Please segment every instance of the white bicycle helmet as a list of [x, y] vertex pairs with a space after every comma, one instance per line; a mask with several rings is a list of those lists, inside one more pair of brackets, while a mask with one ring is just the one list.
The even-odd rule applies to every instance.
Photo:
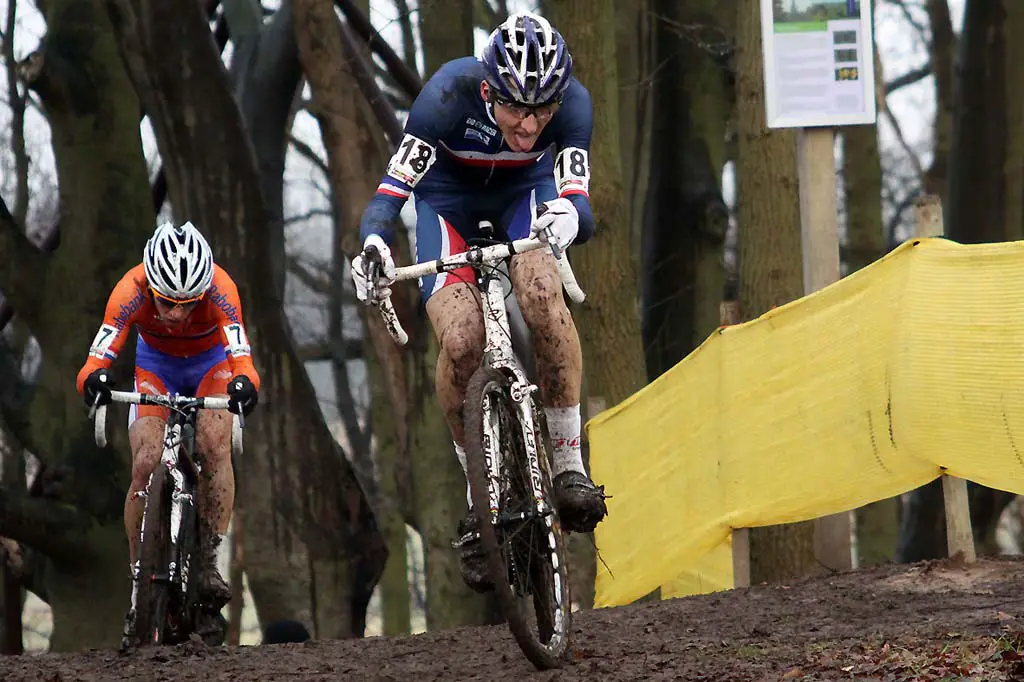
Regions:
[[572, 59], [563, 37], [544, 17], [531, 13], [512, 14], [490, 34], [481, 59], [485, 68], [487, 81], [499, 97], [516, 104], [531, 106], [542, 106], [557, 101], [564, 93], [570, 82], [572, 74]]
[[190, 221], [180, 226], [166, 223], [160, 225], [146, 244], [143, 256], [144, 269], [149, 284], [160, 296], [177, 301], [187, 301], [201, 297], [211, 285], [213, 277], [213, 262], [212, 251], [202, 235]]

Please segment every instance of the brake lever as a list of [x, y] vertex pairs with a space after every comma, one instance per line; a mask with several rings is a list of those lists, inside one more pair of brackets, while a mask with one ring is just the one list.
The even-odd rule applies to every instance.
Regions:
[[382, 265], [382, 259], [379, 251], [376, 246], [371, 244], [364, 248], [364, 260], [365, 274], [367, 285], [367, 291], [373, 293], [372, 297], [368, 295], [364, 305], [368, 306], [377, 304], [377, 292], [379, 284]]
[[[549, 226], [543, 231], [552, 254], [556, 260], [561, 260], [563, 255], [564, 251], [558, 244], [554, 236], [553, 232]], [[548, 206], [542, 203], [536, 206], [535, 215], [535, 220], [547, 212]]]

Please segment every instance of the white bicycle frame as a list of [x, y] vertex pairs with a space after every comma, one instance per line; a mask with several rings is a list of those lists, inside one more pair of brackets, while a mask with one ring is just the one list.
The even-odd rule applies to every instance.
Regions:
[[[172, 549], [178, 546], [184, 504], [195, 507], [194, 495], [184, 492], [184, 475], [177, 466], [182, 437], [180, 422], [166, 423], [163, 438], [163, 449], [159, 465], [165, 466], [174, 484], [170, 502], [170, 540]], [[146, 394], [138, 392], [111, 391], [111, 402], [127, 404], [155, 404], [173, 408], [179, 401], [179, 396]], [[99, 405], [95, 407], [94, 428], [94, 438], [98, 447], [106, 447], [106, 419], [107, 405]], [[231, 445], [232, 458], [237, 459], [242, 453], [242, 417], [233, 414], [232, 424]], [[178, 567], [173, 555], [168, 567], [170, 584], [179, 586], [183, 596], [187, 586], [189, 565], [181, 566], [181, 581], [176, 581]], [[229, 398], [207, 397], [201, 399], [200, 408], [227, 410], [229, 403]], [[133, 580], [131, 599], [131, 609], [136, 608], [137, 594], [137, 580]], [[139, 540], [144, 537], [147, 516], [145, 508], [141, 520]], [[137, 557], [132, 567], [133, 578], [137, 579], [141, 560]], [[146, 497], [154, 474], [150, 474], [146, 489], [136, 493], [140, 497]], [[199, 464], [195, 462], [196, 470], [200, 469]]]
[[[514, 255], [544, 248], [551, 248], [559, 275], [569, 297], [576, 302], [582, 302], [586, 297], [577, 282], [564, 252], [555, 245], [534, 237], [485, 247], [473, 247], [460, 254], [396, 269], [395, 282], [432, 275], [470, 265], [486, 284], [481, 293], [485, 334], [484, 365], [504, 371], [511, 376], [510, 393], [518, 408], [530, 473], [532, 494], [539, 514], [547, 516], [545, 496], [540, 484], [540, 468], [531, 396], [539, 388], [529, 382], [513, 351], [504, 291], [500, 279], [484, 270]], [[485, 442], [493, 445], [484, 453], [491, 483], [489, 487], [489, 499], [492, 521], [497, 524], [500, 498], [498, 487], [501, 468], [499, 440], [494, 430], [490, 401], [483, 404], [487, 434]], [[393, 338], [403, 346], [408, 339], [388, 296], [375, 301]]]

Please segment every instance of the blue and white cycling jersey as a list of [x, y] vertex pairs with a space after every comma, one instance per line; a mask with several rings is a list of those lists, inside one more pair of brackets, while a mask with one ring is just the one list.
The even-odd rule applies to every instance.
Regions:
[[561, 104], [529, 152], [514, 152], [508, 147], [494, 119], [491, 104], [485, 102], [480, 93], [481, 82], [486, 79], [482, 63], [472, 56], [447, 62], [427, 82], [411, 107], [403, 138], [361, 220], [361, 239], [376, 233], [390, 243], [393, 223], [410, 194], [416, 196], [418, 261], [458, 252], [450, 240], [462, 241], [477, 236], [477, 221], [489, 218], [511, 239], [527, 236], [534, 205], [561, 196], [571, 199], [579, 214], [579, 232], [574, 244], [586, 241], [594, 233], [594, 220], [588, 197], [590, 175], [589, 152], [592, 130], [592, 106], [589, 92], [574, 78], [568, 86]]

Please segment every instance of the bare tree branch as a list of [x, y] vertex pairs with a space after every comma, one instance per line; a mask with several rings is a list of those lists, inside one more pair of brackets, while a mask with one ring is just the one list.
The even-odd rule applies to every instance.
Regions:
[[404, 61], [408, 68], [414, 73], [418, 73], [417, 62], [416, 58], [417, 54], [415, 43], [410, 9], [406, 0], [395, 0], [395, 4], [402, 37], [402, 45]]
[[12, 117], [10, 133], [11, 137], [11, 146], [15, 159], [15, 176], [16, 190], [13, 215], [18, 224], [24, 224], [28, 209], [29, 197], [28, 184], [29, 162], [25, 142], [25, 98], [19, 93], [16, 62], [14, 55], [14, 33], [17, 3], [9, 0], [6, 24], [6, 38], [3, 42], [3, 56], [7, 71], [8, 101]]
[[335, 0], [336, 6], [341, 9], [353, 31], [364, 41], [369, 43], [370, 48], [381, 58], [392, 73], [399, 85], [409, 97], [414, 98], [423, 86], [418, 74], [406, 64], [394, 51], [373, 27], [366, 15], [350, 0]]
[[330, 290], [331, 284], [330, 279], [326, 271], [326, 266], [322, 266], [310, 268], [300, 259], [292, 255], [287, 255], [286, 259], [288, 272], [293, 275], [308, 288], [314, 292], [323, 296], [327, 296]]
[[490, 5], [489, 0], [478, 0], [476, 5], [481, 22], [480, 28], [489, 31], [499, 24], [501, 20], [496, 9]]
[[932, 66], [930, 62], [922, 66], [911, 70], [891, 80], [884, 85], [884, 93], [887, 95], [895, 91], [918, 82], [932, 75]]
[[350, 70], [355, 81], [374, 114], [380, 127], [395, 148], [401, 141], [403, 131], [391, 106], [388, 98], [384, 96], [373, 76], [371, 64], [362, 50], [358, 49], [357, 42], [350, 28], [350, 22], [339, 22], [342, 49]]
[[[905, 2], [900, 1], [891, 3], [898, 7], [904, 18], [916, 32], [923, 46], [929, 44], [929, 29], [925, 24], [917, 20], [913, 15]], [[944, 3], [948, 0], [940, 0]]]
[[92, 553], [88, 540], [91, 523], [90, 517], [77, 510], [74, 506], [61, 502], [15, 493], [8, 489], [0, 488], [0, 536], [6, 537], [33, 548], [59, 562], [69, 565], [75, 565], [88, 560]]
[[9, 302], [13, 306], [21, 306], [33, 316], [38, 309], [39, 290], [38, 283], [41, 279], [46, 263], [45, 257], [27, 237], [22, 226], [17, 223], [0, 196], [0, 287], [5, 293], [5, 303]]
[[326, 162], [307, 144], [293, 135], [289, 134], [287, 139], [289, 143], [295, 147], [296, 151], [309, 160], [326, 175], [329, 175], [329, 170]]
[[304, 222], [314, 217], [332, 217], [332, 213], [329, 209], [315, 208], [302, 213], [291, 216], [285, 219], [285, 225], [287, 225]]

